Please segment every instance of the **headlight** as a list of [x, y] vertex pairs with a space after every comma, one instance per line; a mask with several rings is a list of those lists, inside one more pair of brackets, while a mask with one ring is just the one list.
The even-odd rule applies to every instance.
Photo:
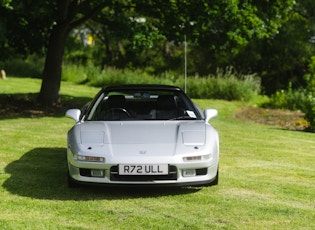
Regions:
[[78, 161], [96, 162], [105, 162], [105, 158], [104, 157], [94, 156], [90, 156], [78, 155], [74, 155], [74, 159]]
[[210, 154], [206, 155], [196, 156], [191, 156], [183, 157], [183, 160], [186, 162], [198, 161], [202, 161], [209, 160], [210, 158]]

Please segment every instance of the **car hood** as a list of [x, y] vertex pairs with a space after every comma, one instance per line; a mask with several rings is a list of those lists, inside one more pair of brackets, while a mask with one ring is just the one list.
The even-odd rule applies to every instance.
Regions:
[[99, 151], [103, 150], [108, 153], [109, 151], [112, 155], [119, 153], [122, 157], [125, 152], [128, 156], [133, 155], [145, 154], [149, 153], [151, 155], [172, 155], [176, 154], [176, 151], [184, 146], [200, 146], [205, 145], [206, 137], [206, 124], [201, 121], [184, 121], [157, 121], [151, 122], [147, 121], [107, 122], [90, 121], [79, 124], [75, 129], [76, 143], [80, 143], [82, 148], [89, 149], [93, 148]]

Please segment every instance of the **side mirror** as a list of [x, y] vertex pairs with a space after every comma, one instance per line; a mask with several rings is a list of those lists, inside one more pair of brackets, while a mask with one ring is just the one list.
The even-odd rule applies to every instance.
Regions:
[[208, 123], [210, 119], [217, 116], [218, 115], [218, 111], [215, 109], [207, 109], [205, 110], [204, 111], [205, 123]]
[[74, 119], [77, 123], [80, 119], [81, 111], [78, 109], [70, 109], [66, 111], [66, 117], [68, 117]]

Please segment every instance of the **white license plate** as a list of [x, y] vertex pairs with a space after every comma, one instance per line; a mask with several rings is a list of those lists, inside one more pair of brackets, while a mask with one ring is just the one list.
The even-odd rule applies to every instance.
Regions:
[[168, 173], [168, 165], [166, 164], [135, 164], [137, 165], [131, 164], [120, 164], [119, 167], [119, 175], [167, 175]]

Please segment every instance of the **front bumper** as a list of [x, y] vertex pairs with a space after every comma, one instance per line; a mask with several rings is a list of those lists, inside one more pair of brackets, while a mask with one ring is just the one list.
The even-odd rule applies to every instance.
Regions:
[[[80, 168], [68, 163], [69, 173], [69, 179], [76, 183], [103, 185], [114, 186], [172, 186], [176, 187], [179, 186], [202, 185], [207, 185], [216, 179], [218, 170], [217, 164], [211, 165], [206, 168], [204, 162], [202, 165], [198, 164], [180, 165], [169, 165], [169, 174], [165, 175], [118, 175], [118, 165], [102, 165], [102, 169], [92, 168]], [[185, 176], [184, 170], [195, 170], [195, 176]]]

